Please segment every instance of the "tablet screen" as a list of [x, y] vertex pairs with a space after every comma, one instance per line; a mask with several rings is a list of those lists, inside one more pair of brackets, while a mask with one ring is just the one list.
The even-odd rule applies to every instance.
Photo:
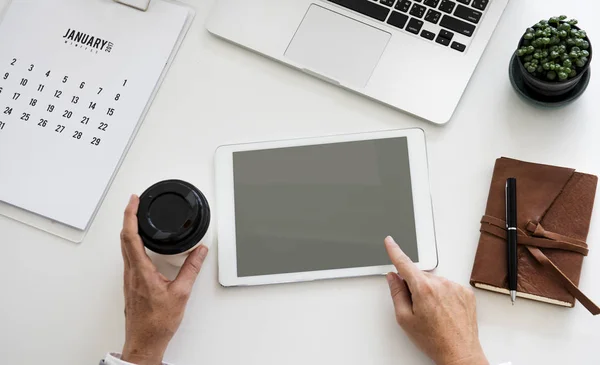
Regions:
[[411, 259], [417, 263], [418, 255], [407, 137], [238, 152], [233, 153], [236, 235], [237, 272], [240, 277], [386, 265], [390, 264], [382, 241], [388, 235], [392, 235]]

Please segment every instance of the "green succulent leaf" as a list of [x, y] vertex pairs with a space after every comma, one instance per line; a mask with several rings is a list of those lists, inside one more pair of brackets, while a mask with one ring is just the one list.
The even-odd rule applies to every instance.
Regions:
[[[558, 30], [569, 31], [571, 30], [571, 25], [567, 23], [562, 23], [558, 28]], [[537, 34], [537, 31], [536, 32]]]
[[546, 76], [549, 80], [554, 81], [557, 77], [557, 75], [555, 71], [549, 71], [546, 75]]
[[569, 78], [573, 78], [577, 76], [577, 74], [576, 70], [572, 69], [569, 75]]

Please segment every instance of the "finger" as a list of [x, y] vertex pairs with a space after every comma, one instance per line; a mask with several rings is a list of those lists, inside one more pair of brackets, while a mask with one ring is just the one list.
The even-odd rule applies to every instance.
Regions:
[[190, 294], [196, 279], [202, 267], [204, 261], [208, 253], [208, 248], [202, 244], [201, 246], [194, 250], [190, 254], [186, 259], [176, 279], [171, 284], [172, 288], [179, 293], [186, 296]]
[[127, 255], [126, 250], [124, 244], [124, 240], [121, 240], [121, 245], [120, 243], [121, 251], [122, 255], [124, 264], [124, 270], [126, 271], [130, 268], [130, 264], [129, 259]]
[[124, 214], [123, 227], [121, 234], [121, 239], [125, 254], [129, 262], [130, 266], [148, 265], [148, 264], [152, 265], [151, 261], [145, 251], [143, 243], [138, 233], [138, 227], [137, 212], [139, 204], [139, 199], [136, 195], [132, 195]]
[[388, 236], [385, 240], [385, 245], [388, 255], [399, 274], [408, 284], [409, 288], [413, 288], [416, 283], [423, 275], [423, 274], [412, 261], [401, 249], [391, 236]]
[[393, 273], [388, 273], [386, 277], [389, 285], [390, 291], [396, 314], [399, 324], [401, 324], [409, 318], [409, 316], [413, 314], [411, 294], [404, 280], [400, 278], [397, 274]]

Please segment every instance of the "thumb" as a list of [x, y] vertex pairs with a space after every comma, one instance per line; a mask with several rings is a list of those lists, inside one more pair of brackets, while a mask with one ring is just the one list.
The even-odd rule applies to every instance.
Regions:
[[395, 310], [397, 322], [401, 325], [413, 314], [411, 294], [405, 281], [399, 277], [396, 273], [388, 273], [386, 278], [388, 282]]
[[187, 294], [191, 293], [195, 281], [202, 267], [204, 261], [208, 253], [208, 247], [202, 245], [189, 254], [180, 270], [180, 271], [176, 278], [171, 284], [175, 289], [181, 293]]

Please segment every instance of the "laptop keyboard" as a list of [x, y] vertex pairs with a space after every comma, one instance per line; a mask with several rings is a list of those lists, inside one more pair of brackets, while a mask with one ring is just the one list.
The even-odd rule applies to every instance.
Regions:
[[[424, 39], [452, 49], [459, 52], [464, 52], [470, 39], [473, 35], [490, 1], [489, 0], [364, 0], [325, 0], [333, 3], [408, 32], [420, 36]], [[455, 39], [455, 34], [462, 35], [459, 40]]]

